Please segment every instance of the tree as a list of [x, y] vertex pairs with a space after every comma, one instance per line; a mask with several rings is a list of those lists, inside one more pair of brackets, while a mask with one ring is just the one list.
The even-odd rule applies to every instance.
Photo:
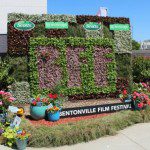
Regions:
[[138, 42], [134, 40], [132, 40], [132, 50], [140, 50], [141, 44]]

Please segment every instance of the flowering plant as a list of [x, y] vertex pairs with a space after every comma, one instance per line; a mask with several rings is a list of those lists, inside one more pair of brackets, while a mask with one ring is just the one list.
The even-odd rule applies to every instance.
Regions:
[[49, 102], [48, 98], [41, 96], [42, 97], [38, 96], [36, 98], [32, 99], [31, 104], [33, 106], [38, 106], [38, 105], [42, 106], [46, 106], [50, 103]]
[[63, 103], [66, 99], [66, 97], [61, 94], [55, 94], [49, 93], [51, 94], [48, 94], [49, 101], [52, 105], [53, 106], [62, 107], [63, 105]]
[[3, 132], [2, 135], [5, 139], [6, 137], [6, 145], [9, 145], [7, 146], [12, 147], [15, 142], [16, 133], [16, 129], [15, 128], [13, 129], [10, 127], [8, 127], [4, 130], [4, 134]]
[[54, 106], [52, 107], [47, 109], [47, 112], [54, 113], [60, 110], [60, 108], [56, 106]]
[[18, 130], [16, 135], [16, 139], [25, 140], [27, 139], [32, 135], [28, 133], [24, 130]]
[[6, 111], [6, 110], [8, 107], [15, 99], [10, 92], [0, 91], [0, 110]]
[[139, 82], [141, 83], [134, 83], [133, 86], [133, 91], [136, 91], [141, 93], [142, 92], [143, 93], [150, 94], [150, 89], [149, 85], [143, 82]]
[[120, 97], [121, 101], [125, 102], [123, 101], [127, 100], [131, 99], [131, 95], [127, 93], [129, 92], [125, 89], [124, 89], [120, 95], [119, 94], [119, 99]]
[[148, 95], [144, 93], [142, 93], [134, 92], [132, 95], [132, 99], [134, 103], [134, 106], [138, 109], [142, 109], [146, 107], [148, 105], [150, 105], [150, 99]]

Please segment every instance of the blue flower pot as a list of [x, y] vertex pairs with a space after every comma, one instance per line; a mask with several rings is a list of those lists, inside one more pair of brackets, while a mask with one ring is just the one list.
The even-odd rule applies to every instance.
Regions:
[[54, 113], [50, 113], [50, 111], [47, 115], [49, 121], [54, 121], [52, 122], [57, 121], [60, 119], [60, 111], [58, 111]]
[[30, 106], [30, 113], [33, 119], [37, 120], [44, 119], [45, 118], [45, 114], [46, 110], [48, 107], [49, 106]]
[[17, 147], [18, 150], [25, 150], [27, 146], [27, 143], [28, 139], [23, 140], [19, 139], [16, 139], [16, 143]]

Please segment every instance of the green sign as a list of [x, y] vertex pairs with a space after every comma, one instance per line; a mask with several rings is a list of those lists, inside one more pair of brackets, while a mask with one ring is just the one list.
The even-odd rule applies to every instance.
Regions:
[[18, 21], [20, 22], [16, 22], [14, 25], [14, 28], [18, 30], [25, 31], [27, 31], [33, 29], [35, 26], [35, 24], [31, 22], [27, 21]]
[[45, 28], [48, 29], [68, 29], [68, 22], [45, 22]]
[[88, 30], [92, 30], [93, 31], [101, 29], [101, 24], [94, 22], [90, 22], [86, 23], [83, 25], [84, 29]]
[[110, 30], [121, 31], [126, 31], [130, 30], [130, 25], [128, 24], [111, 24], [110, 26]]

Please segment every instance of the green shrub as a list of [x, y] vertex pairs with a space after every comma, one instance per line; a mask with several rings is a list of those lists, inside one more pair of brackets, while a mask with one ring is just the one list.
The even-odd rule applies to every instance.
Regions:
[[134, 81], [138, 82], [141, 81], [145, 81], [150, 79], [150, 58], [145, 58], [141, 56], [137, 56], [139, 57], [133, 57], [133, 77]]
[[9, 62], [8, 60], [1, 57], [0, 58], [0, 90], [4, 89], [5, 90], [6, 90], [8, 85], [13, 83], [15, 79], [12, 77], [13, 69], [14, 65]]
[[42, 125], [40, 126], [35, 127], [28, 122], [25, 123], [27, 124], [22, 124], [22, 127], [26, 130], [32, 134], [31, 138], [29, 142], [29, 146], [34, 147], [51, 147], [56, 146], [69, 145], [83, 142], [87, 142], [91, 140], [94, 140], [103, 136], [108, 135], [113, 135], [117, 133], [117, 131], [121, 130], [127, 127], [137, 123], [149, 122], [150, 120], [150, 110], [148, 107], [148, 109], [141, 111], [124, 111], [112, 114], [111, 115], [100, 118], [93, 119], [89, 120], [84, 120], [76, 122], [64, 124], [65, 125], [58, 125], [50, 127]]
[[30, 87], [28, 82], [16, 82], [14, 83], [10, 86], [9, 87], [10, 92], [11, 91], [13, 95], [16, 99], [14, 102], [16, 104], [28, 104], [30, 101], [29, 102], [30, 98]]
[[132, 50], [140, 50], [141, 45], [140, 44], [140, 43], [134, 40], [132, 40]]

